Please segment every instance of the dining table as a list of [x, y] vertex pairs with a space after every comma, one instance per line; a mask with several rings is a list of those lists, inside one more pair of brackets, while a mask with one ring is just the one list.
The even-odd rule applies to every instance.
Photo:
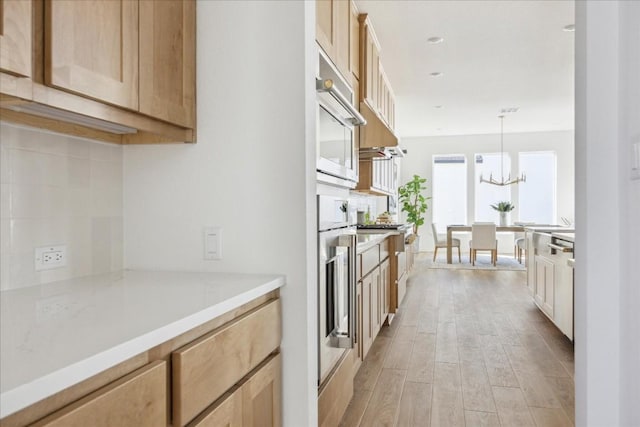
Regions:
[[[457, 232], [468, 232], [472, 230], [472, 225], [456, 224], [451, 225], [447, 225], [447, 264], [452, 264], [452, 233]], [[496, 228], [496, 232], [525, 232], [525, 227], [521, 225], [515, 225], [499, 226], [499, 224]]]

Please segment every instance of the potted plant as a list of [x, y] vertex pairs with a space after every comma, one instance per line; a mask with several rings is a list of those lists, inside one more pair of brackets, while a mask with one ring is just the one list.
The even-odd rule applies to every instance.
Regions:
[[418, 228], [424, 224], [424, 214], [428, 207], [426, 201], [431, 198], [422, 195], [422, 191], [427, 188], [423, 185], [427, 180], [418, 175], [414, 175], [412, 179], [398, 189], [399, 197], [403, 212], [407, 213], [407, 221], [413, 224], [413, 231], [416, 236], [418, 236]]
[[490, 205], [493, 209], [499, 212], [500, 216], [500, 221], [499, 226], [507, 226], [507, 213], [513, 210], [516, 207], [507, 201], [501, 201], [496, 204]]

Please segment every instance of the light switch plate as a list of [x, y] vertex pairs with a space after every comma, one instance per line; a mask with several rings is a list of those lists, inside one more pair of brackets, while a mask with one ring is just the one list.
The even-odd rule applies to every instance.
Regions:
[[204, 260], [218, 260], [222, 259], [222, 227], [204, 227]]

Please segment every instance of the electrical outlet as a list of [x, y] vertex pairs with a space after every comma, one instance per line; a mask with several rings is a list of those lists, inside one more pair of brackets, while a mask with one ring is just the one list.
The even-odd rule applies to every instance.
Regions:
[[35, 249], [35, 270], [38, 271], [61, 268], [67, 266], [67, 260], [66, 245], [59, 245], [57, 246], [52, 246], [40, 247]]

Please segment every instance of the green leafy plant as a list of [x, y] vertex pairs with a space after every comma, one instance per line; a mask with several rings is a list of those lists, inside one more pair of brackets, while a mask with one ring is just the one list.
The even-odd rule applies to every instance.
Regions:
[[402, 207], [402, 211], [407, 213], [407, 221], [413, 224], [413, 231], [417, 236], [419, 226], [424, 225], [424, 214], [428, 208], [427, 201], [431, 197], [426, 197], [422, 195], [422, 191], [427, 189], [424, 185], [427, 180], [415, 174], [412, 179], [404, 185], [398, 188], [399, 198]]
[[502, 201], [495, 204], [490, 205], [493, 209], [499, 212], [509, 212], [516, 208], [511, 203], [507, 201]]

